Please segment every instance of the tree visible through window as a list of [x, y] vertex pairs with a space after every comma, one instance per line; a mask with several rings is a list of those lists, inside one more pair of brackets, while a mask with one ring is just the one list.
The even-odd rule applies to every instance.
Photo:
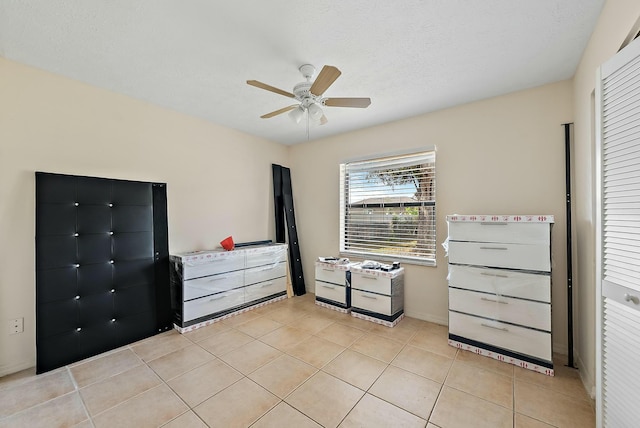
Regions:
[[407, 155], [393, 156], [341, 164], [341, 229], [340, 250], [344, 255], [385, 260], [404, 260], [435, 265], [435, 152], [431, 151]]

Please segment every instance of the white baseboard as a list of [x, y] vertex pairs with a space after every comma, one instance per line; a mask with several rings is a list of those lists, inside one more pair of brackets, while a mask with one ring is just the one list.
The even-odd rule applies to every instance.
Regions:
[[2, 377], [25, 370], [31, 368], [35, 366], [34, 362], [21, 362], [21, 363], [4, 366], [0, 368], [0, 377]]
[[590, 394], [591, 399], [595, 400], [596, 396], [595, 380], [595, 376], [587, 370], [585, 365], [579, 356], [576, 361], [578, 367], [581, 380], [586, 390]]
[[430, 322], [441, 325], [448, 326], [448, 317], [443, 317], [435, 316], [431, 314], [416, 312], [415, 311], [407, 312], [405, 309], [405, 316], [421, 320]]

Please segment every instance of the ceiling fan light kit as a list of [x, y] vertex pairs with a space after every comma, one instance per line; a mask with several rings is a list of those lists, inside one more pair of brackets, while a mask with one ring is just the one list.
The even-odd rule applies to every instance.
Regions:
[[341, 74], [340, 70], [333, 66], [325, 65], [315, 80], [311, 82], [316, 70], [312, 64], [304, 64], [298, 68], [306, 81], [296, 84], [291, 93], [255, 80], [247, 80], [247, 84], [255, 87], [273, 92], [297, 100], [300, 104], [285, 107], [261, 116], [261, 118], [270, 118], [289, 111], [289, 116], [294, 122], [300, 123], [306, 111], [308, 118], [323, 126], [328, 121], [322, 108], [323, 106], [336, 107], [367, 108], [371, 102], [370, 98], [329, 98], [323, 97], [324, 92], [330, 87]]
[[313, 103], [308, 106], [308, 112], [312, 120], [319, 120], [323, 115], [324, 114], [322, 109], [317, 103]]
[[304, 115], [304, 109], [300, 106], [299, 106], [289, 112], [289, 116], [296, 124], [300, 123], [301, 120]]

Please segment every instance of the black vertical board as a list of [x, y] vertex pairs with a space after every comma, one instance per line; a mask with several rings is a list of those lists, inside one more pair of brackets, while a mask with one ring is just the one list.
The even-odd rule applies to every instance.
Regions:
[[290, 169], [282, 167], [282, 189], [287, 227], [287, 232], [289, 240], [289, 253], [291, 269], [292, 284], [295, 295], [304, 295], [306, 291], [303, 274], [300, 250], [296, 226], [291, 183]]
[[152, 184], [153, 200], [154, 258], [155, 275], [156, 315], [156, 325], [158, 332], [170, 329], [172, 325], [172, 316], [170, 289], [169, 258], [168, 232], [167, 201], [166, 185], [162, 183], [156, 183]]
[[273, 179], [274, 197], [275, 224], [276, 230], [276, 243], [285, 243], [285, 232], [284, 203], [282, 193], [282, 168], [280, 165], [272, 164]]
[[563, 124], [565, 135], [565, 179], [566, 201], [566, 232], [567, 236], [566, 240], [567, 254], [567, 310], [568, 322], [567, 326], [568, 330], [568, 367], [576, 368], [574, 364], [574, 359], [573, 344], [574, 340], [573, 329], [573, 286], [572, 247], [572, 216], [571, 205], [572, 201], [571, 184], [571, 129], [572, 123]]
[[[304, 280], [300, 250], [297, 232], [293, 202], [291, 179], [289, 168], [273, 164], [274, 178], [274, 195], [282, 194], [282, 201], [284, 209], [284, 217], [286, 220], [286, 228], [288, 239], [289, 258], [292, 286], [295, 295], [304, 295], [306, 291]], [[281, 189], [276, 189], [275, 184], [277, 175], [281, 180]], [[278, 229], [278, 221], [281, 221], [276, 214], [276, 226]]]

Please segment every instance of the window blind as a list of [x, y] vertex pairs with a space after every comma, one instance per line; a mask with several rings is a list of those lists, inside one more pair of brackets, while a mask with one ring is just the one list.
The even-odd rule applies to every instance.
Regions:
[[341, 254], [383, 260], [402, 260], [435, 265], [436, 246], [435, 213], [435, 152], [431, 151], [405, 155], [393, 156], [341, 164], [340, 238]]

